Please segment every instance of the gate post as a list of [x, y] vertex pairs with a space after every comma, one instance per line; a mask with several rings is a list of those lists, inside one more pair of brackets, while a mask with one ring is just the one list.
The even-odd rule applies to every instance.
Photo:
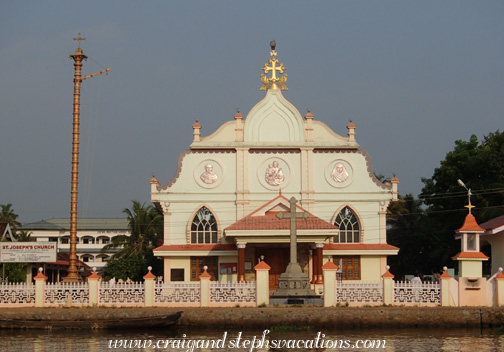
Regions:
[[152, 268], [150, 265], [148, 268], [148, 272], [144, 277], [143, 275], [144, 281], [144, 306], [147, 307], [152, 307], [154, 304], [154, 287], [155, 283], [154, 281], [156, 277], [155, 275], [151, 273]]
[[391, 268], [387, 264], [386, 268], [386, 272], [382, 275], [383, 281], [383, 294], [384, 304], [387, 305], [393, 304], [394, 300], [394, 280], [393, 282], [394, 275], [390, 273], [389, 269]]
[[45, 303], [45, 289], [47, 277], [43, 274], [43, 268], [41, 267], [40, 266], [38, 275], [34, 277], [35, 283], [35, 307], [44, 307]]
[[333, 262], [329, 261], [322, 266], [323, 276], [323, 283], [324, 293], [323, 291], [324, 299], [324, 307], [331, 307], [336, 306], [337, 302], [337, 292], [336, 273], [338, 268]]
[[99, 302], [99, 285], [100, 277], [96, 272], [96, 268], [93, 268], [93, 273], [87, 278], [89, 287], [89, 305], [92, 306], [97, 306]]
[[269, 270], [272, 268], [264, 261], [259, 262], [254, 268], [256, 271], [256, 302], [257, 306], [263, 305], [268, 306], [269, 304]]
[[208, 267], [204, 265], [204, 272], [199, 276], [200, 280], [200, 295], [201, 299], [200, 304], [201, 307], [208, 307], [210, 302], [210, 280], [211, 276], [207, 271]]

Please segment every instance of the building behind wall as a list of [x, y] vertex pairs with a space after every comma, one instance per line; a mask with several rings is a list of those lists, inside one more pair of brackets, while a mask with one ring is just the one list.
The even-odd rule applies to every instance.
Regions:
[[[296, 210], [310, 212], [309, 219], [297, 219], [298, 261], [313, 283], [320, 283], [322, 279], [322, 264], [328, 260], [333, 260], [340, 265], [343, 279], [357, 281], [378, 281], [385, 268], [387, 255], [396, 255], [399, 249], [386, 243], [386, 211], [389, 203], [397, 198], [397, 177], [384, 184], [376, 178], [372, 169], [370, 156], [360, 149], [355, 137], [356, 125], [334, 111], [334, 115], [326, 118], [339, 120], [348, 129], [347, 136], [340, 136], [309, 112], [304, 117], [281, 93], [286, 89], [285, 78], [267, 78], [261, 75], [266, 96], [252, 108], [246, 118], [238, 112], [231, 121], [226, 122], [214, 133], [205, 137], [201, 136], [202, 123], [196, 121], [193, 126], [193, 143], [179, 158], [176, 174], [167, 184], [162, 185], [155, 176], [151, 180], [151, 201], [164, 213], [164, 242], [154, 253], [164, 259], [164, 278], [169, 281], [196, 281], [206, 265], [213, 279], [224, 282], [254, 279], [254, 266], [262, 259], [272, 267], [270, 285], [274, 290], [277, 276], [284, 272], [289, 260], [289, 220], [279, 220], [276, 213], [289, 211], [289, 200], [292, 196], [298, 201]], [[273, 46], [267, 72], [280, 68]]]
[[[79, 260], [86, 264], [91, 268], [96, 267], [98, 271], [103, 270], [108, 261], [115, 251], [113, 249], [102, 254], [102, 249], [105, 245], [109, 244], [113, 237], [130, 233], [127, 218], [83, 218], [78, 220], [77, 235], [78, 240], [77, 245], [77, 256]], [[70, 218], [56, 218], [30, 223], [24, 224], [23, 229], [31, 232], [31, 236], [34, 241], [45, 241], [58, 242], [58, 251], [61, 253], [69, 253], [70, 245]]]

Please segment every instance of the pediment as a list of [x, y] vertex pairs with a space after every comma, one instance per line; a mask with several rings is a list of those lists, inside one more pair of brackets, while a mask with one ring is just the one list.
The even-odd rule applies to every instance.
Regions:
[[272, 142], [277, 146], [283, 143], [299, 143], [305, 141], [304, 134], [304, 124], [302, 116], [294, 106], [284, 98], [280, 90], [269, 90], [265, 98], [253, 107], [245, 120], [244, 133], [244, 143], [265, 143]]

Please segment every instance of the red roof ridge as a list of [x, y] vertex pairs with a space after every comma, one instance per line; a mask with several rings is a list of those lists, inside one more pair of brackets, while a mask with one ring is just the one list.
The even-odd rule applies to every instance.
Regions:
[[459, 252], [459, 253], [452, 257], [452, 259], [458, 259], [456, 258], [467, 259], [488, 259], [490, 258], [483, 253], [481, 252]]
[[473, 214], [467, 214], [465, 218], [464, 223], [460, 229], [456, 230], [457, 233], [464, 232], [486, 232], [484, 231], [486, 230], [479, 226]]
[[266, 269], [268, 270], [272, 268], [264, 261], [262, 261], [258, 263], [254, 268], [255, 269]]

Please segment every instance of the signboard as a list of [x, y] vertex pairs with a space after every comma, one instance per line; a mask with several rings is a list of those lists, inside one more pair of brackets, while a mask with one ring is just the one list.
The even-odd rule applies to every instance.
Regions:
[[0, 262], [7, 263], [14, 263], [21, 262], [25, 263], [42, 262], [56, 262], [57, 254], [57, 242], [1, 242], [0, 245]]

